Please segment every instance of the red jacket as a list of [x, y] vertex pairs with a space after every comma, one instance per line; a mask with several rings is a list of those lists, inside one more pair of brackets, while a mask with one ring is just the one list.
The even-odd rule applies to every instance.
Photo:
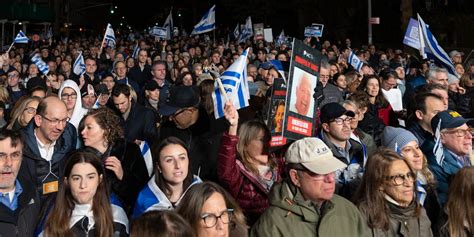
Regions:
[[[258, 180], [258, 177], [245, 168], [241, 161], [236, 159], [238, 155], [237, 150], [238, 136], [233, 136], [226, 133], [222, 135], [218, 158], [218, 178], [223, 186], [236, 200], [241, 208], [242, 208], [247, 219], [247, 223], [250, 227], [259, 217], [269, 205], [268, 195], [269, 193]], [[284, 169], [283, 161], [282, 157], [276, 161], [278, 165], [275, 169], [277, 177], [276, 178], [276, 182], [281, 182], [281, 175]]]

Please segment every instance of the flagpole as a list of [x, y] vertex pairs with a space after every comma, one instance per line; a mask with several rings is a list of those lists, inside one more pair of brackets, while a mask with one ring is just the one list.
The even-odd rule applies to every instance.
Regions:
[[215, 79], [217, 82], [222, 95], [224, 96], [226, 102], [229, 102], [229, 99], [225, 90], [222, 83], [220, 78], [218, 77]]
[[99, 59], [102, 52], [104, 43], [105, 43], [105, 40], [107, 32], [107, 27], [105, 32], [104, 35], [100, 48], [98, 56]]
[[15, 42], [14, 40], [6, 52], [8, 54], [11, 49], [13, 46]]

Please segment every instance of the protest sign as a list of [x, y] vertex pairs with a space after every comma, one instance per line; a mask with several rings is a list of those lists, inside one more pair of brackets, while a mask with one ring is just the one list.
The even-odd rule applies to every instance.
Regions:
[[312, 26], [305, 27], [304, 36], [307, 37], [322, 37], [324, 25], [322, 24], [317, 24], [313, 23]]
[[409, 46], [418, 50], [420, 49], [420, 45], [419, 30], [418, 26], [419, 24], [417, 20], [410, 18], [410, 20], [407, 28], [406, 33], [404, 37], [403, 44]]
[[315, 122], [318, 118], [317, 117], [316, 104], [313, 98], [314, 91], [317, 85], [319, 68], [322, 55], [319, 51], [306, 45], [300, 40], [294, 39], [293, 44], [293, 53], [290, 65], [289, 79], [288, 80], [287, 86], [285, 114], [285, 121], [283, 125], [283, 136], [288, 137], [286, 138], [297, 140], [301, 138], [315, 135]]

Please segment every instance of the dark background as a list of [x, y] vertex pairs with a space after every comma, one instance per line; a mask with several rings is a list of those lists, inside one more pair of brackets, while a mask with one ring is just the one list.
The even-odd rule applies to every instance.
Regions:
[[[156, 24], [162, 26], [172, 7], [174, 26], [183, 28], [189, 33], [202, 16], [212, 5], [216, 4], [216, 20], [218, 36], [233, 30], [237, 23], [244, 24], [247, 16], [251, 16], [253, 23], [264, 23], [266, 27], [272, 27], [274, 38], [284, 29], [287, 36], [303, 38], [304, 27], [318, 22], [325, 25], [323, 38], [333, 41], [351, 38], [354, 45], [367, 44], [367, 34], [368, 30], [367, 19], [368, 9], [367, 4], [368, 0], [297, 0], [293, 1], [283, 0], [249, 0], [229, 1], [217, 0], [212, 1], [192, 0], [173, 1], [117, 0], [2, 0], [0, 4], [0, 19], [29, 21], [27, 29], [31, 31], [43, 31], [45, 26], [38, 23], [51, 22], [56, 36], [68, 34], [101, 35], [108, 21], [118, 34], [133, 30], [143, 30]], [[453, 48], [468, 51], [474, 47], [474, 1], [464, 0], [372, 0], [372, 17], [380, 17], [380, 25], [373, 25], [373, 42], [382, 47], [403, 47], [402, 42], [407, 23], [410, 17], [416, 18], [416, 12], [420, 14], [440, 43], [447, 50]], [[7, 32], [12, 30], [8, 23], [4, 26]]]

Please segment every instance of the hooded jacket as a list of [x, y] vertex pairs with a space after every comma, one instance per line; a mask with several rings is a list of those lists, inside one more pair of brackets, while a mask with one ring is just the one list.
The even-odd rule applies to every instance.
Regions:
[[333, 237], [338, 236], [359, 236], [364, 237], [370, 235], [368, 227], [363, 217], [356, 207], [347, 200], [335, 194], [331, 200], [325, 202], [321, 208], [317, 208], [311, 201], [304, 199], [301, 193], [291, 182], [286, 180], [281, 183], [274, 186], [270, 195], [270, 206], [252, 228], [250, 236], [306, 236], [304, 237], [319, 236], [324, 237], [329, 236]]
[[86, 109], [82, 107], [82, 99], [80, 90], [77, 84], [72, 80], [65, 80], [61, 85], [58, 95], [59, 99], [61, 99], [61, 95], [64, 88], [68, 87], [74, 90], [77, 96], [74, 109], [71, 117], [69, 121], [69, 123], [73, 124], [77, 131], [80, 122], [87, 112], [87, 110]]

